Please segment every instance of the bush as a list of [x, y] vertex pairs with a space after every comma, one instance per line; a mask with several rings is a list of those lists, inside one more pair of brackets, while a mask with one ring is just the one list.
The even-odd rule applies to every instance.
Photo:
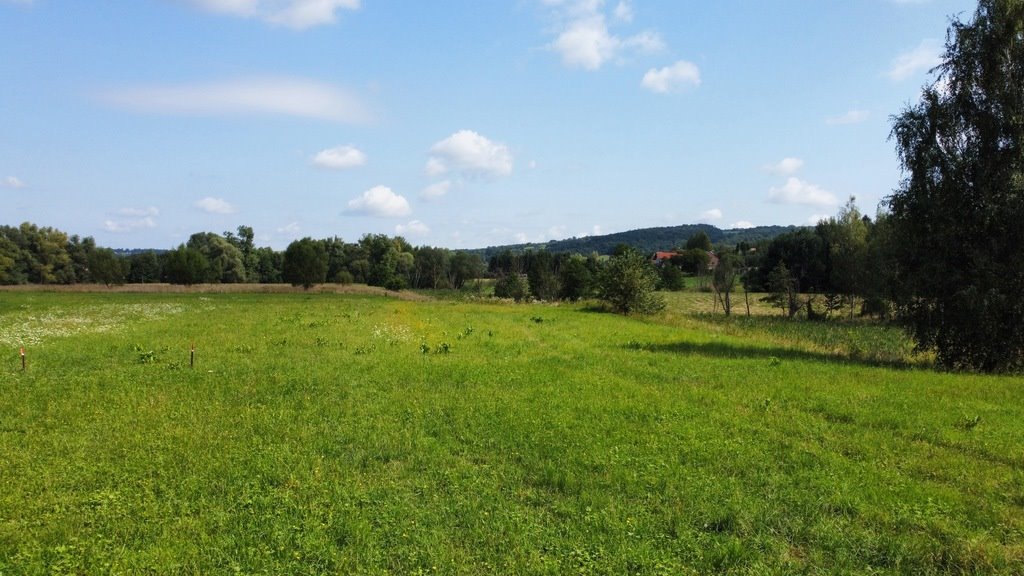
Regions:
[[512, 273], [504, 275], [497, 280], [494, 287], [494, 296], [501, 298], [511, 298], [518, 302], [523, 300], [528, 296], [529, 288], [527, 281], [524, 275]]
[[663, 310], [665, 303], [661, 296], [655, 292], [658, 282], [658, 275], [653, 266], [643, 255], [634, 250], [626, 250], [610, 258], [601, 273], [599, 292], [600, 299], [610, 305], [614, 311], [626, 314], [633, 313], [650, 314]]

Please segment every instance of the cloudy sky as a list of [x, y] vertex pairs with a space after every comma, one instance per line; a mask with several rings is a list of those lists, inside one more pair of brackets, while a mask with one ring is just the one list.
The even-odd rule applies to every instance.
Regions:
[[325, 0], [0, 0], [0, 225], [29, 221], [94, 238], [105, 246], [171, 248], [198, 231], [223, 232], [247, 224], [256, 230], [257, 244], [282, 248], [295, 238], [337, 236], [352, 242], [367, 233], [403, 234], [412, 244], [468, 248], [703, 222], [726, 228], [812, 222], [835, 211], [851, 194], [869, 215], [900, 178], [888, 118], [916, 99], [940, 53], [950, 15], [969, 19], [975, 3], [965, 0], [449, 0], [445, 1]]

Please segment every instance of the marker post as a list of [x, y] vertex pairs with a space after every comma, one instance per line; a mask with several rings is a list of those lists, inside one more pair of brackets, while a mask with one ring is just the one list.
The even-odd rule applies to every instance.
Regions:
[[26, 356], [24, 346], [20, 347], [20, 356], [22, 368], [22, 371], [26, 371]]

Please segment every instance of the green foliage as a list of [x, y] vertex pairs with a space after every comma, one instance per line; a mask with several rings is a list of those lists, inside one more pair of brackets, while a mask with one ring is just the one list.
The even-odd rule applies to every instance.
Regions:
[[463, 251], [456, 251], [451, 253], [448, 275], [448, 282], [453, 289], [463, 289], [471, 281], [483, 277], [485, 270], [485, 264], [481, 257], [471, 253]]
[[128, 255], [126, 264], [127, 268], [126, 281], [130, 283], [136, 283], [140, 284], [149, 283], [155, 283], [161, 281], [162, 269], [160, 259], [155, 251], [151, 250], [147, 250]]
[[0, 226], [0, 252], [0, 280], [8, 284], [32, 283], [37, 284], [69, 283], [75, 280], [73, 263], [67, 251], [69, 240], [66, 233], [47, 227], [41, 227], [25, 222], [18, 227]]
[[164, 275], [167, 282], [174, 284], [192, 285], [205, 282], [210, 276], [210, 265], [205, 256], [198, 250], [182, 244], [176, 249], [171, 251], [167, 254], [164, 266]]
[[686, 280], [684, 275], [680, 268], [670, 261], [664, 263], [658, 268], [659, 276], [659, 288], [663, 290], [674, 291], [679, 291], [684, 289], [686, 285]]
[[784, 262], [779, 261], [768, 276], [767, 284], [770, 293], [764, 299], [782, 310], [783, 315], [793, 317], [799, 309], [800, 305], [798, 300], [799, 294], [796, 289], [796, 282]]
[[498, 278], [494, 285], [494, 296], [500, 298], [508, 298], [513, 299], [517, 302], [524, 301], [529, 295], [529, 285], [525, 275], [514, 273], [506, 273]]
[[892, 134], [906, 177], [889, 201], [898, 269], [898, 311], [923, 349], [935, 349], [940, 363], [947, 368], [989, 371], [1021, 370], [1024, 366], [1024, 208], [1024, 52], [1024, 5], [1018, 0], [981, 0], [971, 22], [952, 21], [938, 81], [924, 90], [920, 100], [895, 117]]
[[589, 260], [578, 255], [571, 255], [562, 263], [559, 273], [560, 292], [559, 297], [564, 300], [575, 301], [593, 296], [595, 282], [593, 269], [597, 269], [595, 260], [592, 266]]
[[702, 248], [693, 248], [684, 250], [671, 257], [670, 262], [684, 272], [693, 275], [701, 275], [707, 272], [710, 261], [710, 256], [708, 251]]
[[258, 274], [257, 278], [260, 283], [278, 283], [283, 281], [283, 253], [277, 252], [268, 247], [263, 247], [255, 249], [255, 257], [257, 261], [256, 269]]
[[530, 293], [535, 299], [543, 301], [550, 301], [558, 299], [561, 288], [555, 257], [547, 251], [539, 251], [532, 254], [528, 261], [527, 278]]
[[246, 270], [242, 252], [226, 238], [210, 232], [193, 233], [186, 245], [203, 255], [208, 264], [203, 282], [210, 283], [238, 283], [247, 281]]
[[239, 252], [244, 269], [244, 281], [255, 282], [260, 281], [259, 263], [260, 263], [254, 242], [255, 233], [252, 227], [243, 225], [237, 226], [237, 235], [229, 231], [224, 232], [223, 236], [225, 240], [235, 247]]
[[284, 254], [283, 267], [283, 279], [295, 286], [302, 286], [307, 290], [315, 284], [325, 283], [328, 267], [328, 258], [324, 244], [311, 238], [307, 237], [300, 240], [296, 240], [289, 244]]
[[122, 284], [125, 278], [124, 267], [124, 262], [110, 248], [99, 248], [94, 250], [89, 254], [88, 261], [88, 268], [90, 279], [94, 282], [100, 283], [110, 286], [116, 284]]
[[730, 252], [722, 253], [712, 275], [712, 285], [726, 315], [730, 315], [732, 309], [731, 294], [735, 286], [737, 277], [741, 263], [738, 256]]
[[829, 289], [840, 294], [846, 295], [851, 319], [855, 311], [854, 300], [856, 295], [864, 293], [868, 282], [865, 273], [868, 250], [868, 226], [856, 206], [854, 197], [850, 197], [848, 201], [835, 217], [819, 223], [816, 229], [817, 234], [824, 239], [827, 247], [829, 272]]
[[700, 250], [705, 252], [705, 253], [712, 250], [712, 242], [707, 233], [703, 230], [700, 230], [694, 234], [686, 241], [685, 250]]
[[598, 297], [610, 306], [616, 312], [624, 314], [636, 313], [641, 314], [653, 314], [664, 308], [664, 301], [656, 292], [658, 276], [649, 260], [642, 254], [633, 250], [628, 250], [610, 258], [601, 271], [599, 286]]

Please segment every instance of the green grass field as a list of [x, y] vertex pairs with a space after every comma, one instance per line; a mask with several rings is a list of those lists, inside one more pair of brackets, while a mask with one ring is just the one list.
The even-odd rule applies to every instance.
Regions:
[[[667, 313], [648, 319], [619, 317], [582, 306], [400, 300], [371, 296], [324, 294], [136, 294], [0, 292], [0, 574], [537, 574], [858, 573], [911, 574], [1024, 573], [1024, 378], [936, 373], [895, 329], [861, 323], [794, 323], [759, 311], [753, 318], [709, 316], [710, 294], [670, 294]], [[25, 345], [28, 370], [22, 372], [18, 348]], [[190, 343], [195, 342], [195, 366], [189, 367]]]

